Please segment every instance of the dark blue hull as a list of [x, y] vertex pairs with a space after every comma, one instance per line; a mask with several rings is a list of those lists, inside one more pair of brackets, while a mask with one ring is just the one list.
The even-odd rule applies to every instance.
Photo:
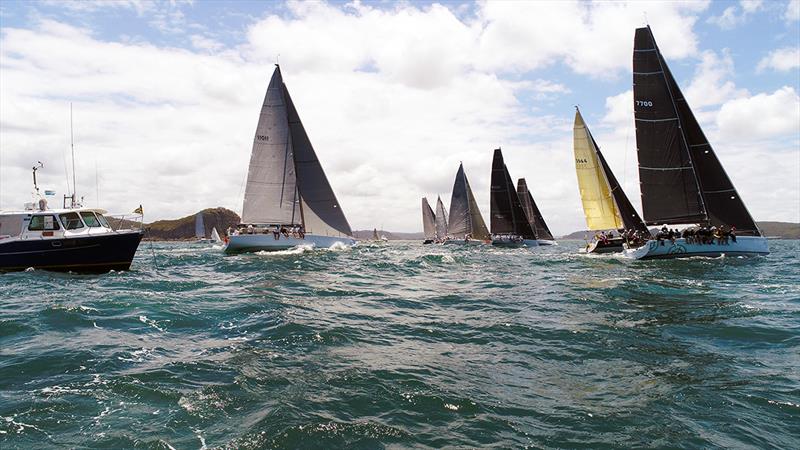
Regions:
[[128, 270], [142, 237], [142, 232], [124, 232], [59, 239], [34, 239], [0, 243], [0, 271], [20, 271], [31, 267], [37, 269], [91, 273], [101, 273], [113, 270]]

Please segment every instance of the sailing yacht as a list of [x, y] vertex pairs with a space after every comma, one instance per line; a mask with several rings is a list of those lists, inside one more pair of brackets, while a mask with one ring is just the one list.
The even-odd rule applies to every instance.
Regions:
[[46, 197], [48, 190], [43, 197], [37, 184], [36, 171], [44, 166], [33, 167], [34, 202], [26, 203], [22, 211], [0, 211], [0, 271], [21, 271], [29, 268], [86, 273], [101, 273], [113, 270], [128, 270], [143, 235], [143, 229], [115, 229], [110, 225], [104, 209], [83, 207], [76, 199], [73, 186], [73, 195], [65, 196], [63, 208], [50, 209]]
[[537, 237], [537, 241], [540, 246], [547, 245], [557, 245], [553, 236], [534, 200], [527, 186], [525, 178], [519, 178], [517, 185], [517, 193], [527, 218]]
[[445, 243], [452, 244], [456, 243], [463, 244], [482, 244], [491, 242], [491, 237], [476, 202], [463, 168], [463, 164], [460, 164], [454, 183], [450, 205], [449, 220], [447, 226], [447, 236]]
[[423, 229], [425, 238], [423, 244], [429, 244], [433, 243], [435, 239], [436, 231], [435, 215], [426, 197], [422, 197], [422, 209]]
[[223, 243], [222, 242], [222, 240], [215, 226], [212, 228], [211, 237], [211, 242], [215, 244]]
[[356, 245], [351, 229], [311, 143], [281, 75], [280, 67], [276, 65], [263, 102], [254, 138], [249, 166], [242, 212], [242, 222], [231, 235], [224, 249], [225, 253], [282, 250], [304, 245], [322, 248]]
[[537, 237], [532, 226], [526, 215], [512, 180], [503, 159], [501, 148], [494, 150], [491, 178], [490, 201], [490, 223], [492, 239], [492, 245], [507, 247], [534, 247], [539, 245]]
[[647, 234], [648, 229], [628, 199], [615, 177], [587, 126], [578, 108], [576, 108], [573, 131], [574, 139], [573, 148], [578, 184], [588, 230], [603, 232], [586, 246], [586, 253], [605, 253], [622, 252], [624, 241], [622, 235], [606, 235], [605, 231], [610, 230], [621, 232], [632, 230]]
[[[645, 223], [651, 225], [693, 224], [700, 226], [676, 239], [651, 239], [638, 248], [631, 248], [623, 252], [626, 256], [637, 259], [732, 255], [764, 255], [769, 253], [768, 244], [740, 197], [707, 139], [682, 93], [656, 43], [651, 27], [636, 28], [633, 57], [633, 86], [636, 135], [643, 214]], [[735, 226], [735, 236], [730, 235]]]
[[201, 243], [207, 243], [212, 241], [207, 239], [205, 233], [205, 227], [203, 213], [202, 211], [196, 214], [195, 219], [195, 234], [196, 242]]
[[437, 203], [435, 217], [435, 225], [434, 242], [438, 243], [442, 243], [446, 240], [447, 236], [448, 225], [447, 220], [447, 212], [441, 199], [438, 195], [437, 197]]

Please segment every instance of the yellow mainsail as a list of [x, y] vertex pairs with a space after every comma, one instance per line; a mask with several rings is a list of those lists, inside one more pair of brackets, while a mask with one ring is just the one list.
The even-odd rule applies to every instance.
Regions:
[[588, 229], [594, 230], [618, 229], [623, 227], [623, 223], [610, 191], [608, 182], [596, 154], [595, 145], [579, 111], [576, 109], [574, 125], [574, 155], [579, 188]]

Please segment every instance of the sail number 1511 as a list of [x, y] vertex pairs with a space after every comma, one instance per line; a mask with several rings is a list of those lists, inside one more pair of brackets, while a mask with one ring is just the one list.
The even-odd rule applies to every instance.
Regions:
[[652, 107], [653, 106], [653, 102], [652, 101], [640, 100], [636, 100], [636, 106], [648, 107]]

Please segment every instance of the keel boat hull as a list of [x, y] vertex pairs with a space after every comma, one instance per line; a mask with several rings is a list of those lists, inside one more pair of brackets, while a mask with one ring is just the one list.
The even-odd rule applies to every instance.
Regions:
[[684, 238], [676, 239], [674, 243], [669, 240], [650, 240], [644, 245], [638, 248], [628, 249], [623, 252], [624, 256], [634, 259], [664, 259], [694, 257], [699, 256], [703, 257], [736, 256], [756, 256], [769, 254], [769, 246], [766, 238], [759, 236], [740, 236], [735, 243], [729, 240], [727, 244], [709, 244], [687, 243]]

